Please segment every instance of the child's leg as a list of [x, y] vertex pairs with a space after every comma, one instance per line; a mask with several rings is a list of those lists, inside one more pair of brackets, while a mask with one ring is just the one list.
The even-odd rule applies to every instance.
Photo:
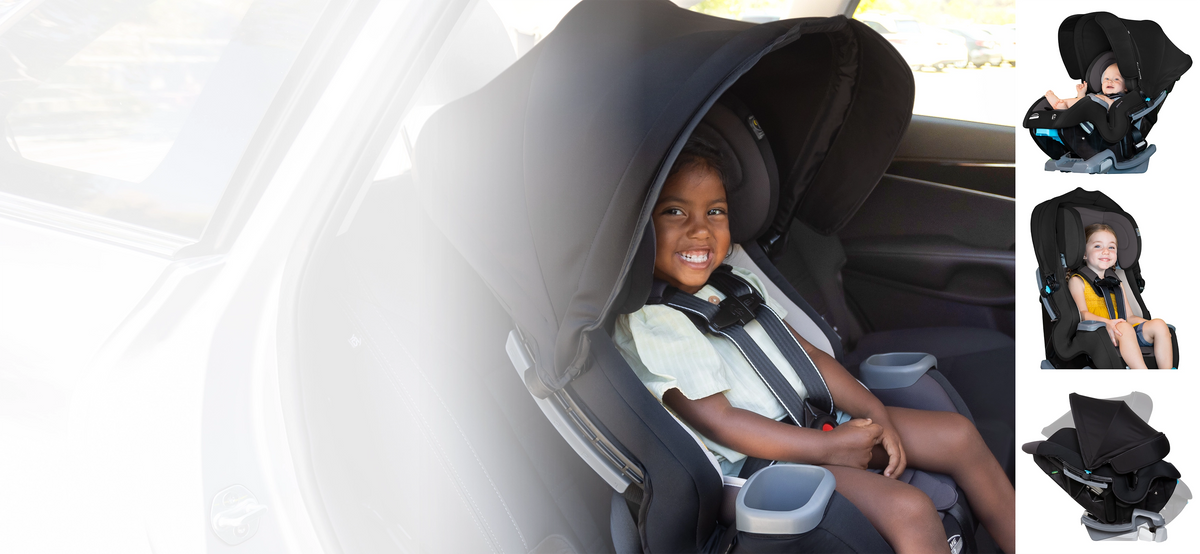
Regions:
[[913, 467], [950, 475], [965, 492], [971, 507], [980, 521], [1004, 551], [1010, 553], [1015, 552], [1015, 493], [1012, 485], [974, 426], [964, 417], [956, 413], [887, 407], [890, 419], [900, 437], [909, 465]]
[[1160, 319], [1156, 319], [1147, 321], [1140, 326], [1144, 338], [1153, 345], [1155, 356], [1159, 370], [1173, 367], [1173, 354], [1171, 337], [1169, 329], [1164, 321]]
[[1052, 92], [1054, 91], [1046, 91], [1045, 97], [1050, 105], [1054, 109], [1065, 109], [1065, 105], [1061, 107], [1060, 106], [1064, 102]]
[[905, 483], [868, 471], [842, 466], [824, 466], [832, 472], [836, 479], [836, 489], [860, 510], [898, 554], [913, 553], [945, 553], [950, 551], [945, 532], [937, 512], [928, 496], [920, 490]]
[[1128, 322], [1124, 321], [1117, 324], [1117, 329], [1122, 334], [1118, 339], [1118, 347], [1122, 357], [1126, 364], [1132, 369], [1147, 369], [1136, 336], [1136, 332]]

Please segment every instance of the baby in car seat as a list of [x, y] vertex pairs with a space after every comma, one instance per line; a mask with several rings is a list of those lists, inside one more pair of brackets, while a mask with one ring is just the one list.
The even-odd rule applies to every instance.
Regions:
[[1108, 66], [1103, 73], [1101, 87], [1102, 94], [1087, 93], [1087, 83], [1080, 83], [1076, 85], [1077, 97], [1061, 99], [1051, 91], [1047, 91], [1045, 95], [1046, 99], [1055, 110], [1065, 110], [1074, 105], [1079, 100], [1088, 96], [1108, 109], [1116, 99], [1120, 97], [1126, 92], [1125, 81], [1119, 70], [1118, 65], [1115, 63]]
[[[949, 552], [941, 520], [928, 496], [911, 485], [895, 480], [907, 465], [952, 476], [964, 491], [981, 522], [1006, 553], [1015, 551], [1014, 489], [971, 421], [956, 413], [886, 407], [832, 357], [811, 345], [793, 329], [788, 328], [817, 367], [839, 407], [838, 425], [829, 432], [782, 423], [786, 412], [731, 341], [700, 332], [686, 315], [669, 306], [652, 304], [617, 319], [613, 341], [647, 388], [670, 410], [703, 437], [704, 444], [717, 456], [725, 474], [736, 476], [747, 457], [824, 466], [836, 476], [836, 489], [861, 510], [896, 552]], [[702, 139], [691, 138], [680, 153], [655, 204], [652, 218], [656, 240], [654, 277], [706, 301], [721, 302], [716, 290], [705, 283], [732, 250], [722, 160], [718, 150]], [[734, 268], [736, 274], [746, 279], [781, 317], [785, 315], [752, 272]], [[768, 338], [754, 340], [773, 359], [783, 359], [778, 348]], [[793, 384], [802, 398], [807, 394], [802, 385]], [[867, 469], [883, 469], [882, 475]]]
[[[1148, 320], [1132, 315], [1124, 319], [1116, 318], [1110, 319], [1106, 301], [1089, 286], [1085, 277], [1077, 272], [1071, 276], [1068, 287], [1076, 304], [1080, 309], [1081, 320], [1103, 321], [1113, 343], [1119, 350], [1126, 364], [1133, 369], [1148, 369], [1139, 346], [1153, 346], [1155, 358], [1161, 369], [1172, 365], [1173, 358], [1171, 334], [1166, 322], [1161, 319]], [[1113, 228], [1105, 224], [1097, 223], [1085, 227], [1085, 264], [1098, 276], [1103, 276], [1106, 270], [1117, 264], [1117, 240]], [[1129, 301], [1125, 298], [1124, 313], [1130, 314]]]

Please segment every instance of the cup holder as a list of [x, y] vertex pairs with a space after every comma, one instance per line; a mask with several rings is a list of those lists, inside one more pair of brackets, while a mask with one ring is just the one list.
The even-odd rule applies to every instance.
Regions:
[[899, 352], [872, 355], [860, 364], [860, 378], [865, 385], [872, 390], [881, 389], [893, 389], [909, 387], [930, 369], [936, 366], [936, 358], [930, 354], [923, 353]]
[[736, 524], [739, 531], [750, 533], [782, 535], [795, 535], [805, 533], [816, 527], [822, 520], [826, 506], [835, 489], [836, 481], [832, 473], [818, 466], [782, 464], [763, 468], [748, 479], [737, 496], [736, 509]]

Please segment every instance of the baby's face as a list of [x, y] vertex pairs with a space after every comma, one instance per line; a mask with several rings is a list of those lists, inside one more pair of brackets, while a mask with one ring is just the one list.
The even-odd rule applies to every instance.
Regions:
[[1125, 86], [1125, 81], [1118, 68], [1117, 64], [1111, 64], [1104, 72], [1102, 78], [1102, 85], [1101, 89], [1102, 93], [1106, 95], [1122, 93], [1126, 91]]
[[1088, 237], [1085, 247], [1085, 261], [1089, 266], [1102, 271], [1114, 266], [1117, 261], [1117, 242], [1115, 236], [1111, 232], [1100, 230]]
[[678, 172], [666, 181], [654, 210], [652, 218], [656, 236], [656, 254], [654, 276], [686, 292], [693, 293], [703, 287], [711, 273], [719, 267], [731, 248], [726, 196], [723, 184], [717, 174], [706, 168], [694, 166]]

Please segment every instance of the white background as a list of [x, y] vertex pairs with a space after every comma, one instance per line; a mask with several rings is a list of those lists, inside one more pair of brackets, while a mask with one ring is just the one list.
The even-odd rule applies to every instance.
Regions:
[[[1047, 158], [1018, 123], [1016, 159], [1017, 171], [1017, 445], [1042, 439], [1041, 429], [1069, 410], [1067, 394], [1073, 392], [1101, 398], [1118, 397], [1137, 390], [1149, 394], [1156, 404], [1149, 424], [1168, 435], [1173, 449], [1167, 458], [1193, 486], [1200, 486], [1200, 466], [1195, 461], [1197, 379], [1188, 364], [1200, 352], [1190, 315], [1200, 310], [1199, 295], [1188, 278], [1198, 265], [1191, 255], [1197, 232], [1196, 194], [1198, 145], [1194, 131], [1200, 121], [1200, 71], [1194, 67], [1182, 77], [1169, 96], [1148, 139], [1159, 147], [1145, 175], [1080, 175], [1043, 171]], [[1183, 371], [1045, 371], [1038, 368], [1044, 356], [1043, 329], [1035, 279], [1036, 264], [1028, 224], [1034, 206], [1077, 187], [1104, 192], [1135, 218], [1143, 236], [1143, 250], [1140, 261], [1146, 284], [1143, 299], [1154, 317], [1162, 318], [1178, 327]], [[1126, 19], [1148, 19], [1158, 22], [1175, 45], [1194, 57], [1200, 56], [1200, 39], [1194, 31], [1200, 4], [1180, 1], [1130, 2], [1022, 2], [1018, 3], [1019, 68], [1017, 80], [1018, 108], [1013, 121], [1022, 121], [1028, 107], [1049, 88], [1061, 96], [1073, 95], [1075, 81], [1068, 76], [1057, 47], [1057, 27], [1068, 15], [1104, 10]], [[1018, 549], [1023, 552], [1198, 552], [1200, 547], [1196, 507], [1189, 507], [1170, 525], [1167, 543], [1131, 542], [1093, 543], [1078, 520], [1084, 511], [1038, 468], [1030, 455], [1017, 452], [1017, 501]]]

